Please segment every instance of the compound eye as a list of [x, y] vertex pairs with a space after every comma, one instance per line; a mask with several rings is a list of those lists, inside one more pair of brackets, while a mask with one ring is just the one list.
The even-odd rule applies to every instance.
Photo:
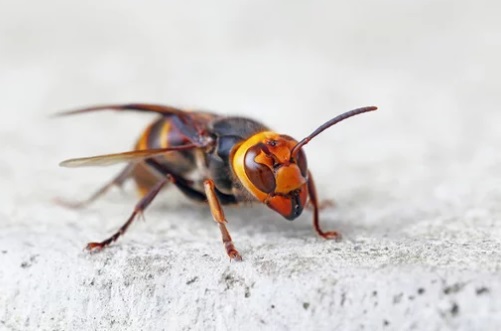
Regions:
[[247, 176], [250, 180], [254, 186], [264, 193], [273, 193], [276, 187], [275, 177], [273, 171], [267, 165], [260, 163], [256, 162], [256, 157], [261, 153], [263, 153], [259, 146], [253, 146], [246, 152], [244, 164], [245, 172]]
[[296, 156], [296, 163], [298, 166], [300, 170], [302, 175], [306, 178], [308, 173], [306, 156], [302, 149], [299, 149]]

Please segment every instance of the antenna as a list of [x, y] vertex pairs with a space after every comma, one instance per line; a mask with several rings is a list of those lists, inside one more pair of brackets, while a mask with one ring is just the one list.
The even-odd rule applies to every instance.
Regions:
[[319, 127], [309, 135], [303, 139], [296, 145], [293, 148], [291, 152], [291, 157], [295, 157], [300, 148], [301, 148], [314, 138], [316, 136], [325, 130], [334, 125], [350, 117], [367, 112], [374, 111], [378, 108], [374, 106], [368, 106], [366, 107], [358, 108], [346, 112], [333, 118], [325, 123]]

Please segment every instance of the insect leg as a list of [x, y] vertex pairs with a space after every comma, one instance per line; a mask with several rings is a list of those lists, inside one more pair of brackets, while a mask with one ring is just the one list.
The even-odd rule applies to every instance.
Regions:
[[227, 253], [231, 260], [241, 261], [242, 259], [240, 255], [234, 246], [230, 235], [226, 227], [225, 223], [227, 222], [225, 218], [224, 213], [218, 198], [213, 181], [209, 179], [204, 181], [204, 187], [210, 209], [214, 219], [218, 224], [222, 236], [222, 240], [225, 247]]
[[308, 175], [309, 179], [308, 182], [308, 187], [310, 202], [313, 207], [313, 224], [314, 228], [318, 235], [325, 239], [340, 239], [342, 235], [338, 232], [334, 231], [329, 231], [325, 232], [320, 228], [319, 221], [319, 207], [317, 195], [315, 186], [311, 172]]
[[109, 245], [123, 235], [130, 225], [136, 218], [137, 216], [142, 214], [144, 211], [154, 199], [161, 190], [169, 181], [173, 181], [173, 177], [171, 175], [167, 174], [165, 178], [160, 181], [138, 202], [129, 218], [116, 233], [107, 239], [101, 242], [92, 242], [87, 245], [85, 249], [92, 250], [99, 250]]
[[130, 177], [131, 172], [135, 165], [131, 163], [124, 168], [121, 172], [108, 183], [99, 189], [87, 199], [80, 201], [68, 201], [62, 198], [56, 198], [55, 201], [58, 204], [68, 208], [79, 209], [87, 206], [102, 196], [110, 190], [114, 186], [121, 187], [126, 180]]

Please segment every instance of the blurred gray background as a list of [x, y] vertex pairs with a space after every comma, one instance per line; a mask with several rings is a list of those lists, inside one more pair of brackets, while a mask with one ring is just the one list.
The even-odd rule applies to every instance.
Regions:
[[[501, 5], [494, 1], [142, 1], [109, 1], [101, 2], [0, 0], [0, 144], [2, 152], [0, 171], [0, 330], [98, 329], [326, 329], [427, 329], [498, 330], [501, 326], [501, 147], [499, 78], [501, 74]], [[134, 224], [127, 235], [103, 253], [91, 255], [81, 251], [87, 242], [104, 239], [123, 223], [137, 200], [132, 184], [122, 194], [118, 189], [83, 211], [66, 210], [52, 203], [52, 197], [84, 198], [120, 170], [116, 168], [66, 170], [56, 167], [62, 159], [128, 150], [152, 116], [108, 112], [61, 119], [48, 118], [54, 112], [88, 105], [123, 102], [150, 102], [258, 118], [276, 130], [300, 139], [335, 114], [360, 106], [377, 105], [380, 111], [349, 120], [323, 133], [305, 148], [322, 199], [334, 199], [337, 205], [322, 212], [322, 226], [339, 230], [345, 235], [341, 243], [326, 242], [314, 237], [309, 211], [291, 224], [263, 207], [227, 209], [230, 230], [245, 262], [229, 263], [207, 208], [194, 206], [174, 191], [162, 194], [146, 214], [147, 221]]]

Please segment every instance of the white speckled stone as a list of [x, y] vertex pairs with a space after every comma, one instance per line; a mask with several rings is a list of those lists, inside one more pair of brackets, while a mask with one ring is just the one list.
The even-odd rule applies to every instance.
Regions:
[[[0, 15], [0, 284], [0, 330], [450, 330], [501, 330], [501, 98], [499, 92], [501, 33], [498, 2], [438, 2], [364, 1], [343, 4], [329, 1], [215, 1], [158, 2], [110, 1], [94, 3], [53, 0], [37, 2], [3, 0]], [[229, 229], [245, 261], [230, 264], [220, 241], [219, 232], [206, 207], [192, 204], [175, 192], [164, 192], [146, 213], [146, 222], [136, 222], [125, 237], [100, 254], [89, 254], [82, 249], [88, 241], [103, 240], [121, 226], [136, 202], [133, 185], [127, 184], [123, 193], [116, 189], [86, 210], [67, 210], [52, 204], [52, 197], [84, 198], [120, 169], [58, 169], [57, 163], [66, 158], [129, 150], [144, 125], [154, 117], [146, 115], [105, 113], [49, 120], [51, 112], [87, 105], [131, 101], [156, 102], [250, 116], [299, 139], [326, 120], [348, 109], [375, 104], [381, 111], [351, 119], [322, 134], [306, 148], [310, 168], [315, 175], [321, 199], [335, 199], [336, 207], [322, 211], [323, 228], [340, 230], [345, 237], [340, 243], [323, 241], [314, 235], [309, 211], [291, 224], [263, 206], [228, 208]]]

